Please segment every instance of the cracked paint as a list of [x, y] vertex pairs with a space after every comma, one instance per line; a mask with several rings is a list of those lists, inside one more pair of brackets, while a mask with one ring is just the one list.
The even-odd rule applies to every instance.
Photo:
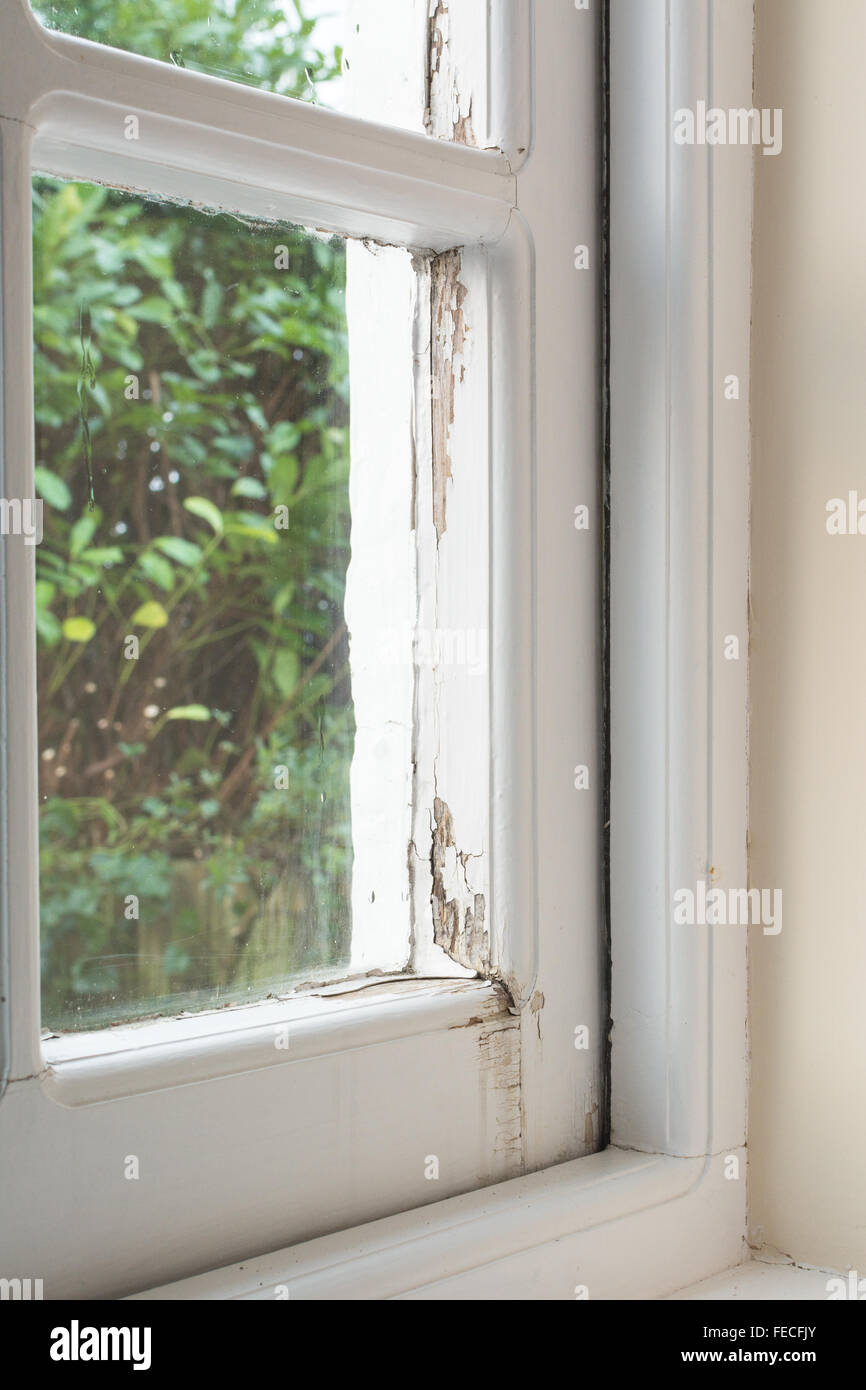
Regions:
[[493, 1110], [493, 1152], [506, 1166], [506, 1171], [516, 1172], [522, 1163], [522, 1119], [519, 1021], [513, 1018], [482, 1030], [479, 1034], [479, 1048], [482, 1067], [492, 1082], [491, 1099]]
[[432, 889], [431, 894], [434, 940], [456, 963], [481, 975], [490, 974], [489, 932], [485, 921], [486, 905], [484, 894], [474, 891], [469, 880], [469, 861], [473, 856], [457, 851], [451, 812], [442, 798], [435, 797], [431, 855]]
[[468, 146], [477, 144], [472, 122], [472, 94], [461, 95], [450, 47], [450, 29], [451, 19], [448, 6], [443, 0], [436, 0], [429, 11], [425, 110], [424, 123], [428, 134]]
[[545, 999], [543, 992], [536, 990], [533, 995], [530, 1001], [530, 1013], [535, 1017], [538, 1038], [540, 1042], [542, 1037], [541, 1022], [541, 1011], [544, 1007]]
[[460, 280], [461, 254], [458, 248], [434, 257], [431, 262], [431, 388], [433, 499], [433, 514], [438, 540], [446, 529], [446, 509], [448, 485], [452, 477], [450, 451], [450, 432], [454, 419], [455, 389], [458, 382], [462, 383], [465, 371], [464, 352], [468, 330], [464, 307], [467, 295], [467, 288]]

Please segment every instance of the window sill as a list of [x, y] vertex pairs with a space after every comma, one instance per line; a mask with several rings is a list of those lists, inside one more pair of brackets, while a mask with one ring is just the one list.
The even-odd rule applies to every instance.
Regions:
[[789, 1261], [768, 1262], [762, 1257], [751, 1260], [679, 1290], [668, 1296], [669, 1301], [828, 1301], [828, 1280], [834, 1276], [831, 1271], [795, 1265]]
[[683, 1277], [693, 1283], [743, 1260], [744, 1183], [727, 1181], [721, 1158], [677, 1158], [610, 1147], [604, 1152], [225, 1268], [133, 1295], [133, 1299], [212, 1300], [372, 1300], [409, 1298], [427, 1300], [545, 1300], [662, 1298], [683, 1286]]

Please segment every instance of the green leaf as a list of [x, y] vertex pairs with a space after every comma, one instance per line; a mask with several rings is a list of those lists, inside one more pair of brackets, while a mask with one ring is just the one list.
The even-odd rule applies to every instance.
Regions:
[[95, 512], [85, 512], [71, 528], [70, 537], [70, 556], [77, 558], [86, 550], [98, 526], [100, 516]]
[[109, 285], [109, 293], [113, 303], [119, 306], [127, 307], [141, 298], [141, 289], [137, 286], [128, 284], [126, 285]]
[[253, 477], [243, 476], [236, 481], [231, 490], [232, 496], [260, 499], [267, 496], [267, 491], [261, 481]]
[[225, 454], [230, 458], [237, 461], [244, 461], [251, 456], [253, 449], [252, 440], [243, 435], [225, 435], [214, 440], [214, 448]]
[[153, 322], [168, 325], [174, 320], [174, 312], [165, 298], [154, 296], [141, 299], [134, 307], [133, 316], [138, 320], [144, 322]]
[[289, 582], [281, 587], [273, 598], [273, 609], [276, 614], [282, 615], [290, 603], [294, 594], [295, 586], [294, 582]]
[[148, 579], [166, 592], [174, 588], [174, 571], [170, 563], [163, 556], [151, 551], [146, 551], [139, 556], [138, 564]]
[[186, 509], [194, 515], [206, 521], [217, 535], [221, 535], [223, 531], [223, 517], [217, 506], [209, 499], [199, 496], [194, 496], [185, 499], [183, 504]]
[[168, 615], [162, 604], [152, 599], [139, 607], [133, 615], [131, 621], [135, 625], [142, 626], [153, 629], [158, 629], [166, 626], [168, 622]]
[[78, 616], [65, 619], [62, 625], [63, 636], [69, 641], [77, 643], [87, 643], [93, 636], [96, 630], [95, 624], [87, 617]]
[[209, 330], [213, 328], [217, 321], [223, 298], [222, 287], [212, 278], [206, 285], [202, 297], [202, 320], [205, 328]]
[[188, 567], [195, 565], [201, 558], [203, 549], [195, 543], [179, 537], [162, 537], [154, 540], [154, 545], [175, 562]]
[[175, 707], [166, 712], [166, 720], [189, 720], [199, 722], [205, 722], [212, 718], [211, 710], [200, 704]]
[[300, 661], [296, 652], [287, 647], [277, 653], [274, 662], [274, 679], [280, 694], [285, 699], [294, 691], [300, 676]]
[[276, 505], [282, 504], [287, 505], [291, 503], [297, 485], [299, 470], [297, 459], [292, 455], [284, 455], [271, 464], [268, 474], [268, 480], [271, 496]]
[[53, 582], [43, 579], [37, 579], [35, 587], [35, 593], [37, 610], [44, 610], [48, 609], [54, 597], [56, 590], [56, 586]]
[[35, 620], [38, 636], [49, 646], [55, 646], [61, 636], [61, 625], [54, 613], [46, 609], [37, 609]]
[[42, 498], [50, 507], [65, 512], [71, 504], [72, 499], [70, 490], [64, 480], [43, 465], [38, 465], [34, 471], [34, 477], [36, 488]]
[[261, 408], [255, 400], [251, 400], [246, 403], [244, 408], [249, 419], [262, 433], [266, 432], [268, 428], [267, 420]]
[[285, 421], [280, 421], [272, 427], [267, 440], [269, 451], [274, 454], [290, 453], [295, 450], [302, 437], [302, 432], [296, 423]]
[[189, 353], [187, 363], [191, 370], [203, 381], [210, 384], [219, 381], [222, 374], [215, 354], [203, 351]]
[[147, 745], [141, 742], [133, 743], [118, 741], [118, 749], [128, 758], [134, 757], [145, 751]]
[[93, 565], [99, 565], [103, 566], [119, 564], [123, 561], [124, 555], [121, 546], [113, 546], [88, 548], [81, 557], [83, 561]]
[[234, 514], [227, 519], [225, 531], [232, 534], [252, 536], [265, 542], [270, 545], [278, 544], [278, 537], [272, 520], [255, 513], [243, 512]]
[[182, 286], [175, 279], [166, 279], [162, 281], [161, 288], [165, 297], [175, 309], [182, 311], [186, 306], [186, 295]]

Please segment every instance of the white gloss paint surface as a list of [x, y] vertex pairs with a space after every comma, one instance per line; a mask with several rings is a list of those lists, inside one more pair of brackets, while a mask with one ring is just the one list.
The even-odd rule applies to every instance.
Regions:
[[[65, 1062], [45, 1068], [38, 1033], [30, 572], [12, 561], [7, 599], [12, 687], [9, 778], [18, 811], [10, 829], [10, 910], [13, 916], [12, 1076], [2, 1107], [13, 1141], [0, 1155], [12, 1259], [52, 1271], [45, 1296], [115, 1296], [198, 1275], [170, 1296], [268, 1297], [268, 1282], [291, 1281], [298, 1297], [573, 1298], [577, 1268], [592, 1297], [659, 1297], [742, 1261], [746, 1184], [724, 1179], [725, 1155], [744, 1161], [745, 942], [706, 932], [677, 948], [666, 924], [671, 867], [715, 862], [737, 876], [745, 850], [745, 671], [731, 681], [712, 659], [721, 614], [745, 610], [746, 567], [738, 533], [722, 523], [743, 504], [747, 461], [735, 420], [727, 437], [698, 373], [658, 374], [658, 351], [678, 362], [748, 331], [749, 178], [737, 165], [681, 167], [680, 216], [665, 216], [671, 186], [664, 139], [638, 147], [647, 112], [706, 83], [711, 52], [717, 89], [739, 99], [751, 78], [751, 4], [732, 0], [716, 33], [705, 1], [614, 0], [614, 258], [614, 691], [614, 1146], [590, 1155], [604, 1064], [599, 786], [581, 802], [572, 779], [576, 762], [599, 766], [599, 527], [583, 536], [572, 527], [575, 504], [599, 505], [598, 279], [574, 272], [574, 244], [598, 246], [598, 16], [515, 0], [493, 12], [483, 131], [503, 152], [467, 149], [284, 104], [185, 72], [169, 82], [149, 64], [52, 38], [41, 61], [9, 74], [3, 113], [5, 464], [13, 486], [27, 487], [32, 406], [24, 341], [29, 343], [28, 214], [30, 124], [57, 169], [110, 178], [128, 165], [110, 124], [127, 100], [151, 118], [160, 148], [142, 149], [136, 176], [168, 192], [195, 183], [203, 195], [440, 251], [459, 245], [486, 259], [489, 297], [491, 669], [490, 880], [497, 962], [524, 1008], [512, 1016], [492, 988], [452, 981], [385, 1004], [368, 1030], [355, 1010], [356, 1045], [180, 1085], [155, 1086], [119, 1097], [103, 1058], [60, 1098]], [[727, 238], [707, 235], [710, 196], [735, 208]], [[120, 1163], [136, 1152], [148, 1177], [131, 1204]], [[444, 997], [448, 1026], [404, 1028], [407, 1013], [440, 1009]], [[654, 516], [670, 529], [674, 571], [645, 529]], [[23, 41], [18, 3], [0, 11], [0, 36]], [[629, 228], [639, 227], [656, 256], [629, 256]], [[423, 1157], [433, 1152], [444, 1176], [432, 1192]], [[589, 1026], [592, 1049], [574, 1049], [575, 1025]], [[643, 391], [642, 434], [626, 432]], [[526, 58], [546, 77], [530, 91]], [[653, 757], [660, 740], [668, 755], [659, 779]], [[31, 112], [34, 83], [46, 93]], [[709, 466], [723, 448], [726, 469]]]

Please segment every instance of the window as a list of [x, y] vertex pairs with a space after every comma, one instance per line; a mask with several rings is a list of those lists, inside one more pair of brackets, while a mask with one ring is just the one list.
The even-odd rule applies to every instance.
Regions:
[[[522, 1013], [521, 1091], [526, 1109], [520, 1136], [528, 1172], [511, 1181], [225, 1267], [145, 1295], [190, 1298], [598, 1300], [661, 1298], [745, 1258], [746, 933], [729, 927], [678, 928], [673, 912], [676, 887], [711, 872], [728, 885], [746, 883], [747, 662], [724, 659], [725, 638], [743, 631], [747, 616], [751, 152], [742, 148], [678, 147], [672, 140], [674, 114], [699, 100], [735, 110], [751, 106], [752, 5], [693, 0], [612, 0], [608, 7], [534, 6], [535, 140], [531, 157], [518, 171], [518, 205], [531, 227], [535, 251], [536, 337], [539, 960], [535, 989]], [[593, 1021], [577, 993], [565, 1005], [560, 986], [576, 966], [585, 980], [601, 965], [577, 922], [592, 897], [593, 868], [581, 851], [594, 840], [589, 799], [578, 803], [588, 821], [572, 820], [564, 780], [588, 760], [572, 750], [602, 724], [590, 671], [599, 652], [574, 593], [592, 594], [598, 551], [561, 546], [565, 531], [591, 541], [593, 530], [576, 530], [597, 477], [595, 441], [583, 435], [602, 366], [587, 338], [584, 377], [574, 358], [560, 359], [563, 323], [588, 325], [594, 310], [589, 278], [566, 276], [562, 265], [591, 259], [594, 234], [572, 235], [573, 224], [592, 224], [586, 202], [568, 200], [563, 170], [575, 171], [594, 129], [590, 105], [563, 119], [564, 93], [591, 92], [599, 57], [564, 26], [601, 24], [606, 119], [605, 217], [596, 236], [610, 238], [603, 315], [608, 432], [609, 602], [610, 909], [612, 995], [611, 1142], [603, 1151], [566, 1162], [569, 1146], [545, 1153], [557, 1090], [568, 1079], [575, 1118], [591, 1114], [597, 1078], [567, 1068], [578, 1022]], [[731, 371], [740, 377], [739, 401], [725, 400], [724, 383]], [[493, 620], [504, 589], [493, 582]], [[496, 352], [521, 340], [518, 325]], [[505, 745], [493, 734], [494, 759]]]
[[[36, 465], [65, 480], [55, 454], [34, 456], [31, 313], [51, 300], [33, 293], [30, 203], [71, 189], [204, 234], [241, 226], [251, 249], [264, 228], [336, 280], [345, 257], [349, 473], [338, 481], [351, 526], [340, 590], [317, 630], [322, 652], [344, 614], [354, 726], [346, 795], [351, 820], [351, 939], [309, 988], [268, 999], [39, 1038], [36, 617], [53, 613], [71, 657], [96, 609], [60, 609], [35, 582], [51, 552], [5, 537], [8, 1021], [3, 1201], [13, 1205], [8, 1274], [45, 1278], [46, 1297], [118, 1295], [232, 1265], [207, 1287], [244, 1293], [289, 1269], [302, 1297], [364, 1283], [365, 1294], [548, 1290], [568, 1298], [583, 1281], [604, 1298], [617, 1262], [617, 1293], [673, 1288], [740, 1256], [743, 1188], [724, 1180], [724, 1154], [742, 1151], [743, 940], [673, 937], [668, 906], [677, 866], [740, 864], [744, 851], [744, 675], [715, 659], [717, 636], [745, 612], [745, 415], [712, 409], [712, 378], [684, 370], [699, 343], [748, 367], [748, 178], [720, 155], [676, 162], [668, 147], [669, 112], [715, 83], [726, 106], [748, 105], [749, 28], [710, 5], [613, 4], [610, 321], [613, 1060], [608, 1108], [604, 886], [601, 410], [603, 341], [599, 11], [574, 6], [375, 4], [370, 28], [347, 29], [339, 110], [273, 90], [48, 29], [18, 0], [0, 11], [2, 78], [4, 465], [6, 498], [32, 499]], [[217, 507], [241, 565], [267, 510], [239, 479], [267, 477], [230, 453], [217, 487], [191, 491], [195, 457], [174, 486]], [[137, 604], [168, 605], [183, 562], [156, 545], [149, 575], [129, 542]], [[316, 377], [322, 430], [345, 430], [344, 398]], [[174, 717], [150, 741], [169, 736], [201, 749], [205, 719]], [[204, 506], [176, 538], [205, 550], [220, 529]], [[75, 328], [76, 371], [94, 355], [95, 298]], [[177, 284], [199, 310], [208, 278], [199, 265]], [[739, 208], [742, 237], [714, 235], [729, 200]], [[166, 712], [206, 703], [190, 683]], [[89, 549], [127, 544], [78, 533]]]
[[108, 3], [104, 0], [47, 0], [33, 4], [33, 11], [47, 28], [153, 59], [253, 85], [291, 97], [330, 104], [329, 99], [342, 74], [347, 18], [345, 4], [338, 0], [304, 2], [300, 0], [253, 0], [244, 4], [227, 3], [180, 5], [159, 0], [144, 7], [128, 3]]
[[[276, 996], [359, 969], [463, 975], [490, 967], [485, 813], [463, 841], [456, 873], [452, 809], [443, 801], [433, 902], [415, 899], [413, 807], [426, 795], [430, 769], [413, 756], [413, 743], [429, 736], [423, 704], [468, 678], [460, 697], [484, 757], [488, 628], [485, 584], [465, 599], [459, 628], [442, 628], [417, 596], [434, 538], [422, 513], [433, 508], [436, 542], [445, 530], [449, 479], [444, 465], [432, 500], [424, 497], [425, 430], [447, 454], [456, 393], [453, 381], [430, 410], [431, 381], [450, 374], [452, 341], [462, 378], [482, 367], [479, 351], [463, 340], [461, 259], [353, 240], [240, 215], [38, 174], [34, 204], [37, 456], [35, 480], [47, 512], [47, 532], [37, 558], [43, 1024], [59, 1032]], [[292, 94], [319, 27], [297, 7], [164, 8], [141, 13], [93, 4], [55, 5], [41, 16], [52, 25], [185, 67], [218, 50], [261, 86]], [[411, 324], [426, 315], [438, 332], [412, 370]], [[323, 89], [344, 79], [317, 49]], [[479, 474], [473, 524], [483, 524], [487, 481]], [[390, 353], [397, 369], [384, 401], [380, 373]], [[140, 117], [127, 114], [123, 138], [140, 143]], [[350, 266], [352, 359], [344, 294]], [[422, 112], [434, 106], [432, 70]]]
[[231, 217], [137, 198], [102, 187], [37, 177], [34, 193], [36, 485], [43, 498], [43, 538], [36, 550], [43, 1023], [57, 1030], [282, 992], [297, 978], [347, 969], [351, 947], [352, 822], [349, 791], [354, 725], [344, 603], [350, 532], [344, 242], [291, 227], [246, 226]]
[[[123, 1293], [286, 1242], [452, 1195], [597, 1146], [603, 1135], [597, 791], [575, 795], [573, 763], [593, 760], [597, 706], [578, 653], [597, 649], [597, 547], [574, 548], [572, 461], [548, 462], [542, 508], [566, 556], [561, 587], [533, 598], [533, 314], [542, 315], [545, 391], [564, 370], [581, 383], [584, 492], [595, 483], [594, 277], [576, 277], [564, 246], [571, 324], [560, 334], [534, 275], [531, 212], [548, 194], [529, 178], [518, 215], [515, 182], [531, 146], [528, 6], [379, 4], [345, 20], [338, 110], [327, 110], [321, 71], [313, 92], [273, 78], [285, 38], [252, 41], [256, 82], [215, 77], [228, 41], [219, 6], [220, 55], [204, 31], [179, 52], [162, 22], [138, 31], [124, 7], [94, 6], [100, 24], [83, 36], [82, 8], [16, 4], [2, 10], [3, 89], [5, 486], [11, 496], [43, 498], [46, 535], [36, 548], [6, 537], [7, 613], [9, 776], [9, 1081], [4, 1099], [19, 1144], [10, 1188], [21, 1213], [58, 1203], [56, 1220], [22, 1221], [8, 1258], [45, 1264], [48, 1295]], [[555, 698], [581, 710], [579, 735], [535, 717], [537, 663], [560, 665]], [[592, 147], [561, 189], [579, 225], [597, 216]], [[593, 121], [595, 38], [568, 30], [586, 80], [573, 101]], [[267, 931], [289, 892], [304, 893], [302, 939]], [[561, 765], [555, 795], [536, 814], [536, 757]], [[338, 35], [311, 27], [301, 42], [335, 72]], [[576, 401], [565, 393], [543, 429], [577, 431]], [[537, 907], [567, 946], [542, 964]], [[579, 639], [562, 664], [558, 630], [578, 617]], [[99, 1188], [86, 1233], [66, 1217]], [[544, 1048], [565, 1047], [569, 1064], [555, 1072], [541, 1066]], [[37, 878], [37, 810], [43, 806], [41, 885]], [[289, 536], [273, 523], [288, 491]], [[574, 1047], [576, 1025], [589, 1027], [591, 1047]], [[39, 911], [45, 993], [40, 1011]]]

